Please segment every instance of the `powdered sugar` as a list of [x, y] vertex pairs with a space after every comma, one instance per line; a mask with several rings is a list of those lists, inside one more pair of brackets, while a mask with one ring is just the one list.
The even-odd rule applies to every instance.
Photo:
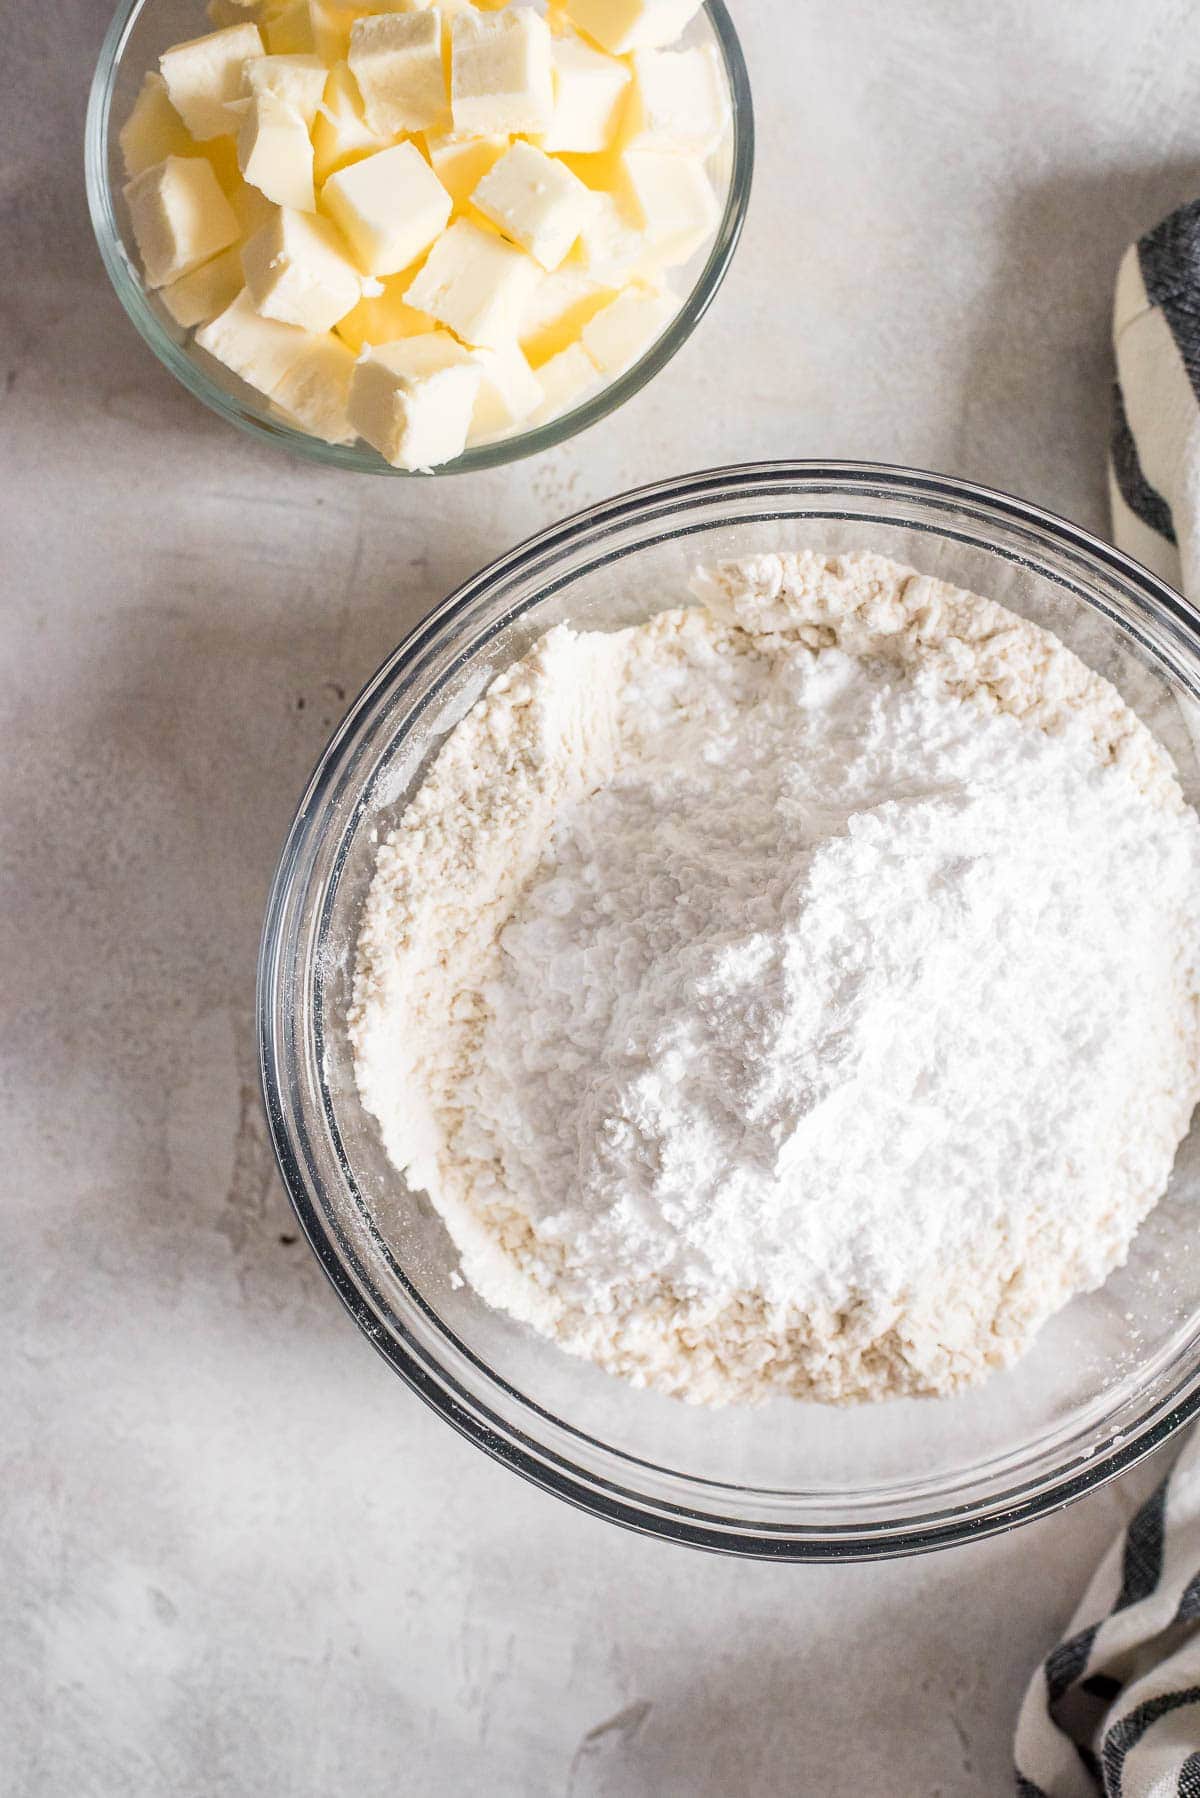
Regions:
[[435, 1197], [481, 1294], [627, 1377], [711, 1402], [783, 1391], [832, 1399], [951, 1389], [1013, 1359], [1051, 1310], [1106, 1277], [1162, 1190], [1197, 1094], [1200, 824], [1182, 802], [1165, 756], [1112, 690], [1045, 633], [985, 601], [866, 557], [763, 558], [705, 578], [706, 610], [672, 613], [613, 637], [555, 632], [460, 724], [381, 858], [360, 941], [354, 1033], [360, 1084], [395, 1161]]

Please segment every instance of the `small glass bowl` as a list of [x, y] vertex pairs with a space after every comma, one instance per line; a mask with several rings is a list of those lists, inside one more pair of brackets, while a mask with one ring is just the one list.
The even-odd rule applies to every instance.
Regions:
[[[207, 29], [202, 0], [122, 0], [103, 42], [89, 97], [85, 141], [86, 184], [93, 228], [108, 275], [131, 320], [160, 361], [200, 400], [235, 426], [316, 463], [366, 473], [403, 476], [367, 444], [333, 445], [287, 425], [262, 396], [192, 343], [143, 281], [122, 192], [125, 180], [117, 136], [135, 101], [145, 72], [156, 67], [162, 50]], [[439, 476], [493, 468], [548, 449], [597, 423], [634, 396], [665, 367], [690, 336], [712, 302], [731, 264], [749, 204], [754, 158], [754, 121], [748, 74], [738, 38], [723, 0], [707, 0], [687, 33], [687, 41], [715, 44], [725, 69], [731, 102], [732, 130], [715, 172], [722, 214], [711, 247], [698, 257], [691, 287], [665, 331], [634, 365], [582, 404], [546, 424], [469, 450], [452, 462], [430, 471]]]
[[437, 1212], [392, 1169], [356, 1091], [345, 1026], [358, 924], [380, 837], [399, 816], [440, 742], [492, 679], [556, 622], [612, 630], [687, 599], [687, 575], [698, 562], [786, 547], [836, 553], [866, 547], [998, 600], [1055, 632], [1118, 688], [1174, 754], [1189, 801], [1200, 798], [1200, 619], [1174, 591], [1089, 533], [1016, 500], [944, 477], [861, 464], [783, 463], [701, 473], [617, 498], [549, 529], [478, 574], [415, 629], [364, 690], [328, 747], [303, 799], [270, 896], [261, 954], [258, 1002], [262, 1079], [278, 1159], [303, 1229], [340, 1296], [366, 1335], [404, 1379], [454, 1426], [511, 1468], [584, 1509], [649, 1534], [749, 1557], [850, 1560], [924, 1551], [1007, 1529], [1054, 1509], [1128, 1468], [1177, 1430], [1200, 1407], [1200, 1128], [1181, 1147], [1169, 1193], [1140, 1230], [1127, 1266], [1053, 1318], [1018, 1367], [959, 1397], [840, 1409], [789, 1401], [709, 1412], [625, 1385], [487, 1306], [456, 1276], [457, 1255]]

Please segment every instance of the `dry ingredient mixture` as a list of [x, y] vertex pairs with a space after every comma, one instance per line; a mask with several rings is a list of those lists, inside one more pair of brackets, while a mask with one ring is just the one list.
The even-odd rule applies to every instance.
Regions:
[[863, 552], [842, 557], [766, 555], [698, 576], [696, 605], [613, 635], [557, 629], [496, 682], [449, 738], [380, 856], [361, 931], [351, 1027], [360, 1089], [397, 1167], [432, 1196], [482, 1297], [628, 1380], [699, 1402], [756, 1401], [779, 1393], [834, 1402], [953, 1391], [1015, 1361], [1051, 1312], [1122, 1264], [1137, 1226], [1161, 1195], [1200, 1091], [1200, 822], [1183, 801], [1170, 758], [1119, 697], [1055, 638], [996, 604]]

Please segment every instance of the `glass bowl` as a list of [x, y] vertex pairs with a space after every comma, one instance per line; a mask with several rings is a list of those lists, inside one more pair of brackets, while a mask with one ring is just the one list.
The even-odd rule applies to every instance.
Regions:
[[1175, 755], [1189, 800], [1200, 799], [1200, 641], [1197, 614], [1167, 586], [1089, 533], [1014, 499], [948, 478], [869, 465], [801, 463], [732, 467], [642, 489], [575, 516], [510, 552], [464, 586], [417, 627], [366, 687], [329, 745], [302, 801], [271, 892], [261, 953], [258, 1004], [263, 1086], [279, 1163], [304, 1231], [347, 1308], [386, 1360], [453, 1425], [509, 1467], [584, 1509], [649, 1534], [740, 1555], [796, 1560], [861, 1559], [928, 1550], [1012, 1527], [1054, 1509], [1131, 1466], [1191, 1417], [1200, 1402], [1200, 1129], [1182, 1146], [1170, 1192], [1140, 1231], [1127, 1267], [1053, 1318], [1019, 1366], [966, 1395], [837, 1410], [780, 1398], [760, 1409], [703, 1410], [626, 1386], [488, 1307], [456, 1275], [457, 1256], [437, 1213], [394, 1172], [356, 1092], [345, 1026], [358, 922], [380, 834], [398, 816], [439, 742], [494, 677], [560, 620], [590, 628], [619, 628], [686, 599], [688, 574], [698, 561], [782, 547], [838, 552], [867, 547], [994, 598], [1052, 630], [1118, 687]]
[[[255, 437], [263, 438], [311, 461], [357, 472], [407, 476], [366, 444], [332, 445], [285, 424], [262, 396], [192, 343], [143, 281], [122, 192], [125, 180], [117, 136], [134, 103], [145, 71], [156, 67], [162, 50], [208, 29], [202, 0], [122, 0], [103, 42], [89, 97], [85, 139], [85, 173], [92, 224], [104, 264], [121, 303], [147, 344], [183, 385], [220, 416]], [[652, 380], [682, 347], [711, 304], [732, 261], [748, 208], [754, 161], [754, 122], [748, 75], [738, 38], [723, 0], [707, 0], [686, 34], [686, 41], [715, 44], [726, 71], [732, 111], [731, 136], [714, 172], [722, 214], [711, 246], [679, 273], [691, 286], [667, 328], [634, 365], [586, 401], [555, 420], [503, 440], [474, 447], [432, 474], [464, 473], [495, 467], [552, 447], [605, 418]]]

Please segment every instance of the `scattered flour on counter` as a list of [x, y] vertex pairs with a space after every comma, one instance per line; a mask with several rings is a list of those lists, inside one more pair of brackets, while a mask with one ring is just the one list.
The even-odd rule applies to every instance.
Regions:
[[1123, 1262], [1136, 1227], [1162, 1193], [1200, 1090], [1200, 820], [1184, 805], [1169, 758], [1111, 688], [1052, 637], [1011, 612], [872, 555], [806, 556], [757, 557], [698, 577], [699, 605], [612, 635], [556, 629], [492, 687], [447, 740], [380, 857], [361, 928], [351, 1029], [359, 1087], [394, 1163], [434, 1199], [480, 1295], [613, 1372], [697, 1402], [754, 1401], [779, 1393], [836, 1402], [956, 1390], [1015, 1360], [1050, 1313]]

